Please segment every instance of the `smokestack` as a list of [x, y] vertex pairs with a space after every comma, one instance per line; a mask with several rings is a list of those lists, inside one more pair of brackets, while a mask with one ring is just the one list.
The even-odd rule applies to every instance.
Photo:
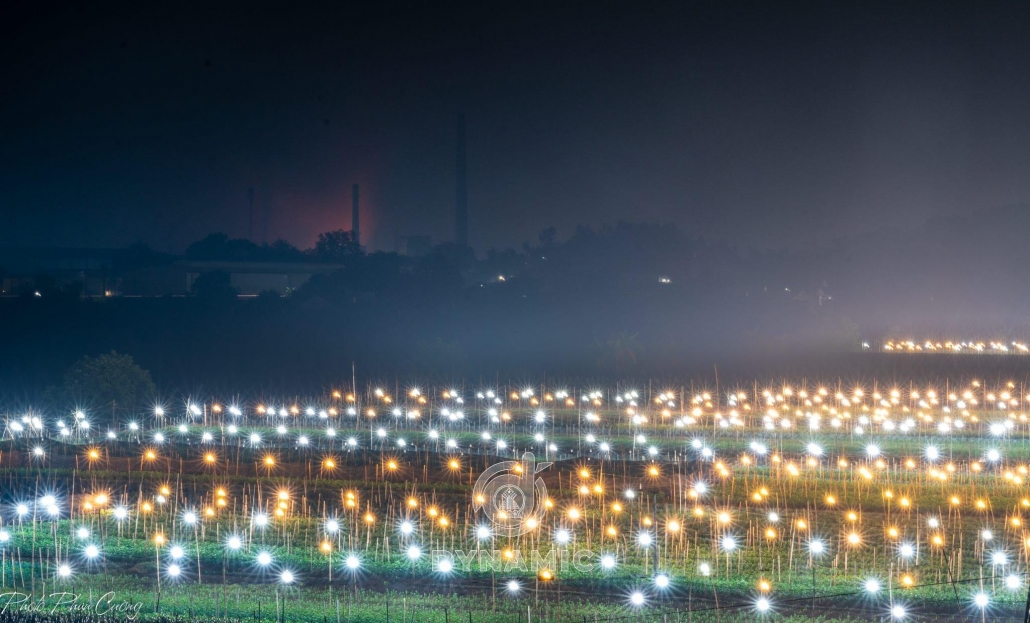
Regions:
[[359, 188], [358, 184], [353, 184], [352, 189], [352, 236], [355, 243], [360, 245], [359, 206]]
[[455, 213], [456, 223], [456, 243], [461, 246], [468, 246], [468, 216], [467, 195], [466, 162], [465, 114], [458, 114], [457, 121], [456, 183]]
[[253, 230], [254, 222], [254, 188], [249, 186], [248, 191], [249, 214], [248, 240], [253, 242], [254, 236]]
[[261, 239], [264, 244], [269, 243], [269, 222], [271, 213], [273, 210], [272, 186], [270, 184], [263, 194], [262, 207]]

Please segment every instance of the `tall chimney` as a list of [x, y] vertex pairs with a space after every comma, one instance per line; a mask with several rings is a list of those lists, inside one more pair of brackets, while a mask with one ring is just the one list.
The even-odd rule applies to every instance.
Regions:
[[360, 218], [359, 213], [359, 185], [355, 183], [352, 187], [352, 236], [355, 243], [360, 245], [360, 227], [359, 222]]
[[262, 210], [261, 237], [264, 244], [269, 243], [269, 224], [270, 216], [273, 210], [272, 186], [268, 185], [266, 191], [262, 193]]
[[465, 119], [464, 114], [457, 114], [457, 142], [456, 165], [456, 192], [455, 203], [456, 233], [455, 242], [461, 246], [468, 246], [468, 217], [467, 194]]
[[254, 188], [249, 186], [248, 191], [249, 219], [248, 240], [253, 242], [254, 238], [254, 234], [253, 230], [254, 224]]

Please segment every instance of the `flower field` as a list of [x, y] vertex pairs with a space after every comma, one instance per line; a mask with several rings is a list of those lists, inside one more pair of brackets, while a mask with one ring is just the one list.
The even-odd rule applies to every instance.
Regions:
[[[0, 455], [0, 609], [51, 616], [81, 608], [92, 616], [155, 620], [178, 617], [295, 621], [561, 621], [773, 619], [916, 620], [1022, 617], [1030, 549], [1030, 395], [1016, 382], [858, 383], [797, 381], [726, 388], [646, 385], [605, 387], [493, 386], [409, 387], [371, 384], [304, 398], [184, 397], [114, 421], [88, 409], [7, 411]], [[540, 497], [525, 515], [486, 515], [476, 479], [493, 465], [504, 461], [517, 480], [532, 459]]]

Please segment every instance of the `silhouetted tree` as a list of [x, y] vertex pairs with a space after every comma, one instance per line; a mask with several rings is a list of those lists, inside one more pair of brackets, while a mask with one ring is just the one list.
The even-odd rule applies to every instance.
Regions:
[[320, 233], [313, 251], [314, 257], [320, 261], [329, 263], [346, 261], [362, 253], [361, 247], [353, 238], [352, 232], [344, 230], [336, 230]]
[[230, 239], [225, 233], [217, 232], [209, 235], [203, 239], [193, 243], [187, 248], [186, 255], [187, 259], [198, 260], [246, 261], [257, 259], [259, 247], [249, 240], [243, 239]]
[[553, 245], [556, 241], [557, 232], [555, 226], [550, 226], [540, 232], [538, 238], [541, 246], [546, 247]]
[[638, 333], [629, 334], [626, 330], [609, 337], [605, 344], [606, 348], [606, 355], [605, 360], [613, 364], [617, 373], [622, 373], [628, 368], [634, 366], [638, 363], [637, 358], [641, 349]]
[[229, 274], [223, 271], [211, 271], [199, 275], [193, 280], [192, 287], [192, 291], [193, 295], [200, 299], [208, 301], [229, 300], [234, 299], [237, 293], [231, 284], [231, 278]]
[[113, 267], [116, 273], [120, 273], [146, 267], [171, 264], [175, 259], [174, 255], [154, 251], [147, 244], [137, 243], [117, 251], [113, 261]]
[[149, 372], [139, 367], [131, 356], [112, 352], [93, 358], [86, 356], [75, 363], [66, 373], [59, 391], [66, 399], [81, 405], [87, 405], [93, 408], [128, 409], [139, 409], [155, 397], [157, 390]]

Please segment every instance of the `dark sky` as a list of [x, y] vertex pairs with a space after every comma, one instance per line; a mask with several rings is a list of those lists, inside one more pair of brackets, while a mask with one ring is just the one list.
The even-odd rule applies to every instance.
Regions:
[[256, 187], [257, 237], [267, 209], [269, 234], [307, 247], [319, 231], [349, 227], [350, 184], [363, 185], [365, 242], [392, 251], [397, 235], [429, 233], [435, 242], [453, 239], [455, 114], [467, 114], [471, 241], [476, 250], [517, 245], [553, 224], [564, 237], [577, 225], [624, 220], [673, 221], [689, 232], [764, 247], [790, 246], [885, 226], [916, 227], [929, 217], [1030, 200], [1030, 3], [869, 3], [673, 3], [487, 2], [465, 5], [440, 2], [400, 3], [265, 4], [236, 2], [36, 5], [4, 16], [0, 72], [0, 246], [114, 246], [139, 241], [174, 252], [213, 230], [247, 236], [247, 187]]

